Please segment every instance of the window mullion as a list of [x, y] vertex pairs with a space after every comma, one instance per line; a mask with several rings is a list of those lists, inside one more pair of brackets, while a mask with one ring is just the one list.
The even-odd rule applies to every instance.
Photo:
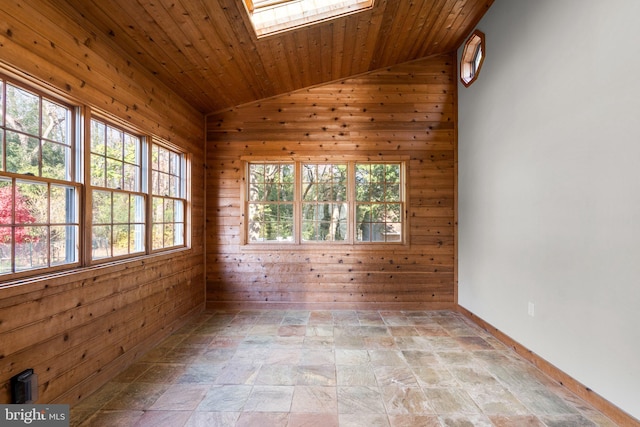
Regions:
[[355, 170], [355, 162], [349, 160], [348, 165], [347, 183], [348, 193], [348, 210], [349, 214], [348, 219], [348, 240], [349, 244], [354, 244], [355, 240], [356, 240], [355, 236], [357, 227], [356, 206], [356, 193]]
[[152, 141], [151, 137], [147, 136], [142, 138], [142, 143], [140, 155], [142, 160], [140, 175], [142, 192], [146, 195], [145, 200], [145, 214], [144, 218], [145, 230], [145, 237], [144, 241], [146, 254], [150, 254], [152, 250], [153, 238], [153, 199], [152, 176]]
[[83, 147], [83, 180], [80, 215], [81, 230], [81, 240], [84, 244], [82, 246], [81, 256], [83, 264], [88, 265], [92, 264], [92, 259], [91, 255], [93, 246], [92, 241], [93, 228], [92, 223], [93, 219], [92, 210], [91, 162], [91, 119], [90, 121], [91, 112], [90, 107], [83, 107], [82, 127], [80, 143]]
[[301, 244], [302, 240], [302, 170], [301, 161], [296, 161], [294, 164], [294, 177], [295, 175], [294, 184], [294, 240], [295, 244]]

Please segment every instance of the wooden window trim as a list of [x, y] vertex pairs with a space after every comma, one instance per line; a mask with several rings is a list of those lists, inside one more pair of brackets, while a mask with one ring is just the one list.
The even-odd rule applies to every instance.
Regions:
[[[81, 217], [82, 183], [78, 172], [79, 166], [79, 138], [76, 131], [79, 117], [78, 113], [79, 107], [58, 94], [46, 90], [28, 79], [18, 78], [8, 70], [0, 67], [0, 77], [2, 92], [0, 96], [2, 100], [0, 104], [2, 120], [0, 128], [0, 177], [9, 183], [12, 195], [14, 195], [19, 182], [28, 185], [41, 185], [46, 186], [49, 197], [53, 187], [61, 187], [74, 188], [74, 197], [75, 221], [70, 221], [59, 223], [52, 221], [51, 214], [51, 198], [47, 197], [47, 221], [43, 222], [24, 223], [14, 222], [2, 225], [12, 229], [12, 238], [15, 237], [14, 230], [20, 228], [20, 223], [27, 227], [43, 227], [47, 229], [46, 254], [46, 265], [22, 269], [17, 269], [16, 241], [11, 241], [9, 257], [11, 271], [0, 274], [0, 279], [9, 281], [76, 268], [82, 265], [82, 254], [79, 248], [75, 250], [75, 260], [65, 262], [60, 264], [55, 262], [50, 239], [53, 227], [68, 226], [77, 227], [77, 231], [73, 232], [75, 239], [75, 244], [81, 245], [82, 239]], [[36, 134], [8, 126], [6, 108], [7, 99], [6, 92], [8, 84], [38, 98], [38, 129]], [[6, 136], [9, 131], [38, 141], [39, 149], [39, 157], [38, 174], [12, 172], [6, 171], [7, 152], [6, 147]], [[56, 141], [43, 135], [43, 105], [45, 101], [49, 103], [58, 105], [66, 109], [68, 113], [67, 131], [68, 141], [64, 142]], [[44, 143], [51, 143], [64, 146], [69, 150], [70, 161], [66, 166], [66, 172], [67, 178], [54, 178], [43, 176], [43, 163], [42, 159]], [[15, 216], [15, 204], [11, 204], [12, 211]]]
[[[186, 153], [162, 140], [155, 138], [150, 138], [151, 142], [149, 151], [149, 155], [147, 179], [149, 184], [149, 197], [147, 211], [149, 214], [149, 237], [147, 241], [150, 253], [155, 253], [184, 248], [189, 246], [189, 241], [190, 231], [188, 218], [190, 210], [188, 200], [189, 195], [188, 190], [187, 174], [189, 169], [188, 162], [188, 157]], [[181, 244], [165, 246], [158, 248], [153, 248], [153, 228], [156, 224], [153, 218], [153, 201], [154, 197], [160, 197], [166, 200], [180, 201], [183, 205], [182, 214], [183, 218], [182, 223], [182, 236], [183, 242]], [[179, 167], [180, 171], [179, 175], [174, 175], [180, 179], [179, 194], [174, 196], [161, 195], [154, 193], [153, 182], [152, 176], [154, 171], [152, 158], [154, 146], [170, 151], [179, 156]], [[172, 223], [176, 224], [176, 220]]]
[[[315, 248], [320, 248], [330, 250], [343, 250], [348, 247], [366, 251], [374, 251], [394, 249], [411, 245], [409, 237], [410, 219], [408, 214], [409, 194], [407, 190], [409, 186], [409, 156], [386, 156], [374, 159], [356, 155], [340, 155], [330, 158], [323, 156], [297, 157], [274, 157], [240, 156], [243, 163], [240, 196], [242, 215], [240, 238], [243, 249], [248, 251], [281, 250], [291, 250]], [[294, 234], [293, 241], [285, 243], [279, 242], [250, 242], [248, 234], [248, 209], [247, 188], [249, 184], [249, 166], [250, 162], [271, 163], [294, 163], [296, 179], [295, 183], [294, 218]], [[302, 180], [300, 176], [303, 163], [347, 163], [349, 171], [347, 189], [349, 196], [348, 207], [348, 239], [340, 242], [332, 241], [303, 241], [301, 236], [302, 216], [302, 203], [300, 199]], [[402, 231], [399, 242], [389, 242], [357, 241], [356, 234], [356, 190], [354, 180], [356, 163], [401, 163], [401, 185]]]
[[[469, 37], [465, 43], [460, 62], [460, 80], [465, 87], [468, 87], [476, 81], [479, 75], [486, 56], [486, 52], [485, 37], [484, 33], [476, 29]], [[481, 53], [481, 57], [477, 66], [474, 64], [479, 51]]]
[[[179, 252], [191, 249], [191, 188], [190, 184], [191, 168], [191, 155], [181, 148], [140, 130], [128, 122], [113, 115], [91, 107], [85, 102], [77, 99], [11, 67], [0, 63], [0, 79], [5, 83], [9, 83], [54, 103], [70, 109], [69, 135], [72, 160], [69, 165], [71, 180], [65, 180], [0, 171], [0, 176], [11, 183], [16, 180], [56, 186], [61, 185], [75, 188], [77, 202], [76, 211], [77, 218], [73, 225], [78, 226], [76, 260], [65, 264], [54, 264], [49, 259], [48, 266], [0, 274], [0, 288], [19, 285], [34, 280], [45, 280], [49, 277], [56, 277], [96, 268]], [[151, 250], [151, 209], [145, 205], [145, 226], [146, 230], [145, 251], [97, 260], [92, 260], [91, 230], [92, 224], [91, 193], [93, 189], [90, 178], [91, 155], [91, 121], [92, 117], [130, 134], [141, 137], [145, 141], [153, 141], [166, 148], [182, 154], [184, 179], [183, 183], [184, 221], [184, 245], [168, 247], [154, 251]], [[150, 179], [150, 158], [142, 162], [142, 180]], [[142, 186], [141, 191], [133, 193], [143, 195], [150, 205], [152, 195], [150, 190]], [[149, 149], [146, 153], [142, 153], [144, 160], [150, 153]], [[3, 148], [1, 156], [7, 155]], [[2, 110], [2, 117], [7, 117]]]

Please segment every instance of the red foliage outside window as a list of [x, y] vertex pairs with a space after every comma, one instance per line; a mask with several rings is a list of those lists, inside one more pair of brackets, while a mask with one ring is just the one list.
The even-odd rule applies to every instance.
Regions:
[[[13, 210], [15, 211], [15, 221], [12, 215], [12, 187], [9, 186], [0, 188], [0, 189], [0, 243], [10, 243], [11, 239], [11, 229], [8, 227], [2, 227], [1, 225], [22, 224], [26, 224], [35, 222], [35, 217], [30, 213], [25, 199], [16, 188], [15, 199]], [[14, 239], [16, 243], [37, 242], [39, 237], [30, 235], [27, 233], [24, 227], [16, 227]]]

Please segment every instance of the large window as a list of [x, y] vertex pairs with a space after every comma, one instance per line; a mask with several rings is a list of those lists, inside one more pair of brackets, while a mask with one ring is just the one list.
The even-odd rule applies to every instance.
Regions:
[[294, 163], [251, 163], [249, 167], [248, 212], [248, 230], [249, 240], [253, 242], [264, 241], [285, 241], [292, 242], [294, 238], [294, 172]]
[[346, 241], [348, 237], [347, 220], [348, 222], [347, 164], [302, 164], [302, 241]]
[[[113, 121], [97, 113], [84, 124], [80, 113], [82, 106], [74, 106], [32, 86], [0, 75], [0, 273], [1, 281], [135, 256], [186, 246], [187, 166], [185, 154], [169, 144], [131, 129], [126, 123]], [[87, 229], [83, 230], [80, 224], [87, 224]]]
[[110, 258], [145, 252], [145, 209], [146, 197], [142, 190], [142, 138], [124, 131], [97, 119], [91, 119], [91, 155], [92, 245], [92, 259]]
[[312, 244], [333, 242], [342, 244], [365, 243], [403, 243], [405, 223], [404, 176], [404, 162], [369, 162], [347, 161], [338, 163], [290, 162], [249, 162], [247, 168], [247, 193], [245, 211], [248, 218], [245, 243], [308, 243]]
[[77, 181], [75, 164], [74, 115], [71, 107], [6, 79], [0, 80], [0, 274], [11, 274], [78, 264], [79, 228], [79, 185]]
[[460, 77], [461, 81], [465, 87], [469, 87], [478, 77], [485, 57], [485, 34], [478, 30], [475, 30], [465, 43], [460, 63]]

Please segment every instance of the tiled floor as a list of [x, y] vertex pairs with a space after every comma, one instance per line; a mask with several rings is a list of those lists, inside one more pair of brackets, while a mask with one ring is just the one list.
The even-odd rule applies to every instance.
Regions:
[[320, 426], [408, 426], [615, 426], [607, 418], [555, 383], [498, 341], [456, 312], [445, 311], [257, 311], [205, 312], [167, 339], [138, 362], [72, 409], [72, 426], [151, 426], [155, 427], [206, 426]]

